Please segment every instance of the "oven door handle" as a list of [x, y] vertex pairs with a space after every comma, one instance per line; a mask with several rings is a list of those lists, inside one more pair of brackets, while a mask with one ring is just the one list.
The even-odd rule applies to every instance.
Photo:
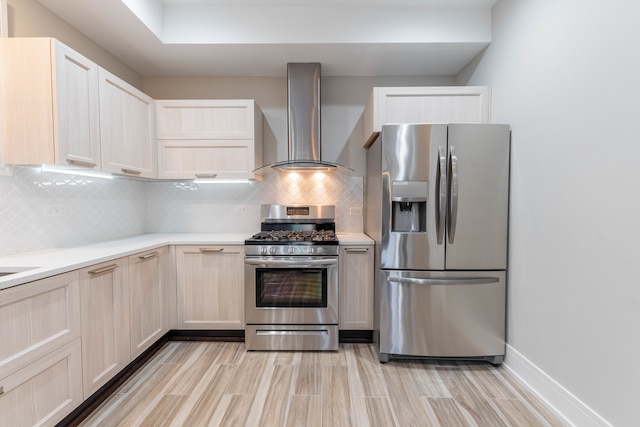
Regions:
[[245, 264], [251, 265], [255, 265], [263, 267], [280, 267], [285, 266], [289, 267], [300, 268], [318, 266], [323, 266], [336, 265], [338, 262], [338, 260], [334, 258], [330, 259], [297, 260], [274, 260], [252, 259], [245, 259]]

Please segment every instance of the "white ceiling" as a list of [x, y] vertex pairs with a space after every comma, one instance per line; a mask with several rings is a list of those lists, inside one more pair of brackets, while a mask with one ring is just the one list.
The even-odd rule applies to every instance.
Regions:
[[491, 42], [491, 9], [497, 0], [37, 0], [144, 77], [175, 76], [285, 76], [287, 62], [321, 62], [323, 75], [394, 76], [455, 75]]

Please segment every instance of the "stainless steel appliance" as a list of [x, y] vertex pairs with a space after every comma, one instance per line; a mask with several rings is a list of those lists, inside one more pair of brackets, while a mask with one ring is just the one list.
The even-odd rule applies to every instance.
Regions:
[[287, 63], [287, 113], [288, 135], [288, 159], [261, 167], [257, 171], [263, 174], [268, 173], [272, 170], [297, 171], [337, 171], [349, 175], [356, 174], [353, 169], [334, 163], [322, 160], [321, 147], [321, 63], [308, 62], [310, 63]]
[[338, 350], [338, 240], [335, 234], [335, 207], [326, 205], [263, 205], [261, 231], [245, 242], [245, 342], [247, 350]]
[[509, 162], [510, 135], [508, 125], [460, 124], [385, 125], [367, 154], [366, 205], [365, 232], [376, 241], [375, 325], [374, 338], [381, 363], [395, 357], [479, 358], [498, 364], [502, 362], [505, 350], [505, 331]]

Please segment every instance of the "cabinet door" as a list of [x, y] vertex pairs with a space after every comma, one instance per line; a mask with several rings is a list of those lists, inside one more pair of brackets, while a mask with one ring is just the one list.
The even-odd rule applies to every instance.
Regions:
[[0, 426], [22, 427], [39, 426], [54, 426], [58, 423], [73, 410], [82, 403], [83, 397], [82, 389], [81, 348], [80, 339], [76, 339], [70, 343], [50, 353], [12, 375], [0, 381]]
[[341, 247], [339, 263], [340, 274], [339, 329], [346, 330], [373, 330], [373, 311], [374, 273], [373, 246], [354, 246], [352, 247]]
[[244, 246], [177, 246], [176, 251], [177, 262], [178, 328], [189, 329], [244, 329]]
[[490, 123], [489, 87], [481, 86], [445, 86], [441, 87], [374, 87], [363, 115], [364, 134], [368, 139], [365, 143], [365, 147], [371, 145], [384, 124], [427, 123]]
[[167, 332], [168, 304], [167, 283], [168, 249], [165, 247], [130, 256], [128, 264], [130, 308], [131, 359], [135, 358], [160, 338]]
[[103, 170], [114, 173], [140, 177], [157, 178], [157, 153], [155, 135], [155, 113], [154, 100], [137, 89], [105, 70], [100, 68], [99, 73], [100, 119], [102, 166]]
[[165, 179], [194, 179], [199, 178], [236, 179], [240, 178], [249, 179], [256, 178], [252, 170], [255, 166], [253, 152], [253, 140], [158, 140], [158, 177]]
[[124, 368], [129, 361], [130, 340], [129, 335], [129, 299], [125, 293], [126, 259], [119, 259], [86, 268], [80, 271], [80, 282], [82, 333], [82, 356], [84, 395], [88, 397]]
[[198, 139], [202, 140], [221, 139], [248, 139], [253, 140], [255, 135], [254, 116], [259, 114], [259, 110], [253, 100], [157, 100], [156, 104], [157, 116], [157, 139]]
[[0, 114], [3, 118], [2, 134], [5, 145], [4, 161], [9, 164], [71, 164], [85, 167], [98, 168], [100, 164], [99, 141], [98, 68], [96, 64], [52, 38], [0, 38], [0, 61], [2, 68], [0, 75]]
[[80, 310], [79, 277], [77, 272], [70, 272], [0, 291], [0, 380], [55, 349], [79, 337], [80, 333]]
[[57, 150], [56, 163], [92, 168], [100, 168], [100, 144], [98, 88], [98, 66], [94, 63], [66, 46], [57, 41], [53, 41], [55, 64], [54, 70], [55, 76], [55, 83], [54, 87], [55, 99], [54, 120], [56, 131], [56, 144]]

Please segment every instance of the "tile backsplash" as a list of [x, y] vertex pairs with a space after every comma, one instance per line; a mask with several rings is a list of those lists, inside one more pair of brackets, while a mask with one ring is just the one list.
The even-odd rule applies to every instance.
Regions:
[[[132, 236], [146, 232], [186, 232], [255, 233], [260, 227], [260, 204], [336, 204], [336, 225], [338, 232], [361, 232], [363, 228], [362, 208], [363, 204], [363, 178], [347, 176], [335, 173], [325, 174], [310, 173], [292, 174], [273, 173], [260, 182], [245, 184], [197, 184], [185, 181], [143, 181], [127, 179], [106, 180], [97, 178], [42, 172], [37, 168], [21, 167], [8, 167], [8, 176], [0, 176], [0, 256], [55, 248], [70, 247]], [[351, 216], [351, 208], [360, 209]]]

